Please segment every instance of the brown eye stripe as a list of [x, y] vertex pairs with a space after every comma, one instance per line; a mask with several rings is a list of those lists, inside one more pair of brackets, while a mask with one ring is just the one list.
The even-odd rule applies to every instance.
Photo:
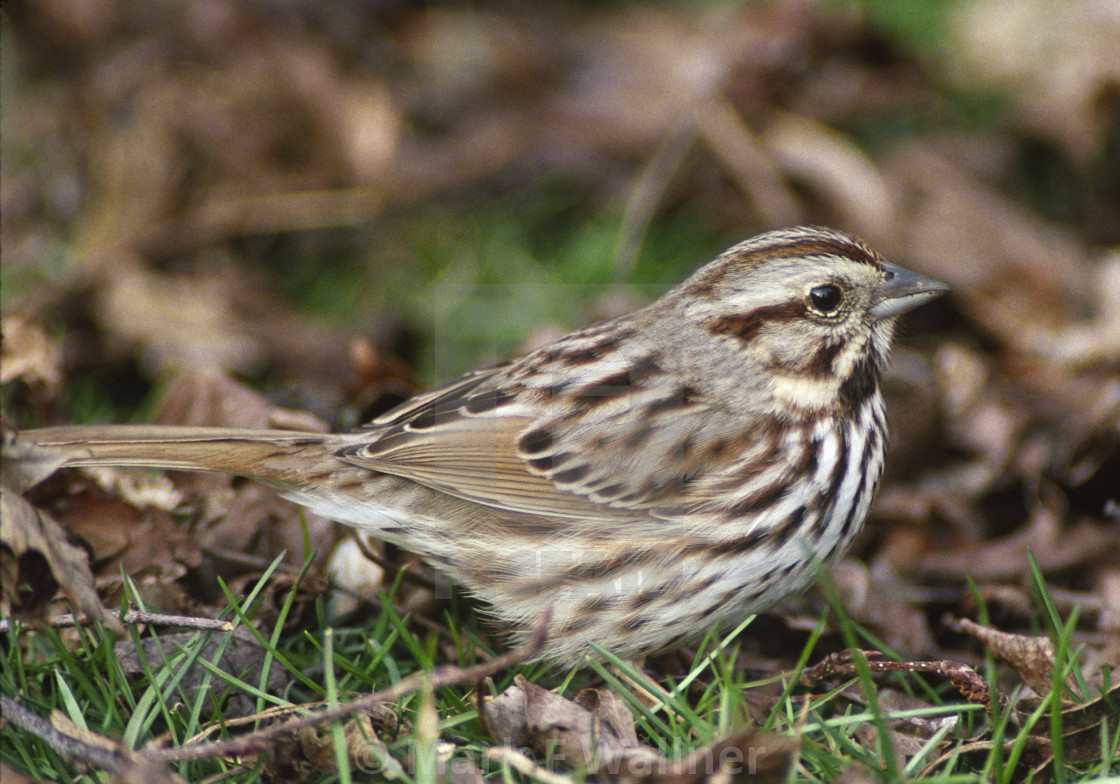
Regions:
[[724, 314], [708, 321], [706, 325], [709, 331], [715, 334], [730, 336], [745, 342], [752, 340], [764, 323], [789, 321], [804, 314], [804, 306], [799, 303], [788, 303], [786, 304], [762, 307], [745, 314]]

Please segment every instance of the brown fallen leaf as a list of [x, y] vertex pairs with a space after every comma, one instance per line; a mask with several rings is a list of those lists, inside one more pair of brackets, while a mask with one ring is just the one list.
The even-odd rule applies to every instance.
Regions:
[[42, 620], [48, 604], [60, 588], [77, 610], [122, 635], [124, 630], [118, 619], [103, 607], [96, 591], [87, 553], [83, 548], [70, 542], [63, 528], [12, 490], [2, 486], [0, 490], [0, 517], [4, 521], [0, 533], [0, 591], [11, 605], [13, 614], [32, 621]]
[[1061, 719], [1063, 728], [1066, 733], [1063, 740], [1063, 754], [1065, 761], [1073, 763], [1087, 763], [1101, 760], [1101, 737], [1115, 738], [1120, 727], [1120, 684], [1111, 689], [1108, 693], [1088, 703], [1063, 710]]
[[1049, 637], [1031, 636], [1009, 633], [983, 626], [963, 617], [959, 622], [959, 629], [979, 640], [989, 652], [1015, 669], [1024, 683], [1041, 696], [1049, 694], [1052, 687], [1052, 676], [1055, 665], [1055, 645]]
[[170, 584], [201, 563], [204, 554], [186, 530], [178, 525], [168, 510], [144, 503], [152, 497], [134, 489], [135, 485], [123, 477], [123, 472], [103, 472], [98, 468], [100, 474], [111, 481], [109, 491], [79, 473], [66, 477], [65, 491], [47, 507], [53, 518], [67, 530], [91, 547], [97, 575], [117, 580], [122, 569], [131, 576], [145, 571], [165, 584]]
[[[904, 769], [907, 759], [920, 752], [925, 747], [925, 741], [921, 738], [887, 727], [889, 742], [888, 747], [892, 755], [896, 769]], [[879, 731], [875, 725], [869, 722], [863, 722], [856, 728], [854, 737], [863, 748], [873, 754], [878, 754], [882, 748]]]
[[[333, 731], [328, 728], [306, 727], [289, 737], [276, 740], [265, 754], [263, 769], [274, 780], [294, 783], [319, 780], [324, 772], [338, 770]], [[382, 759], [392, 760], [387, 748], [378, 735], [369, 715], [359, 714], [343, 722], [342, 729], [348, 762], [352, 769], [366, 773], [385, 770]]]
[[728, 784], [735, 781], [759, 784], [775, 784], [786, 781], [800, 751], [800, 742], [798, 738], [748, 731], [734, 734], [692, 752], [679, 760], [658, 759], [655, 765], [650, 766], [645, 758], [627, 758], [623, 764], [601, 765], [588, 773], [588, 779], [608, 784]]
[[1054, 488], [1044, 488], [1039, 501], [1034, 505], [1027, 523], [1006, 536], [981, 542], [967, 542], [949, 549], [934, 552], [912, 563], [907, 569], [914, 574], [989, 582], [1020, 579], [1026, 575], [1029, 566], [1028, 551], [1034, 554], [1043, 573], [1073, 568], [1120, 551], [1120, 540], [1113, 526], [1084, 518], [1066, 523], [1061, 500], [1056, 498]]
[[37, 387], [41, 398], [47, 401], [56, 399], [62, 383], [62, 346], [51, 337], [43, 325], [20, 314], [4, 316], [0, 325], [4, 340], [0, 344], [0, 384], [5, 384], [19, 378], [29, 385]]
[[484, 703], [481, 714], [487, 732], [500, 744], [518, 747], [529, 747], [570, 769], [587, 769], [599, 762], [640, 757], [652, 762], [660, 758], [656, 750], [638, 743], [632, 716], [619, 704], [617, 695], [607, 692], [584, 693], [580, 704], [539, 686], [518, 675], [511, 686], [502, 694]]
[[[1120, 711], [1117, 707], [1120, 696], [1120, 683], [1107, 693], [1085, 704], [1063, 707], [1061, 714], [1063, 764], [1087, 764], [1101, 761], [1102, 737], [1114, 738], [1120, 726]], [[1045, 717], [1034, 724], [1025, 739], [1014, 738], [1003, 742], [1004, 760], [1021, 743], [1022, 752], [1013, 780], [1045, 780], [1054, 761], [1050, 722]], [[964, 744], [949, 750], [927, 765], [924, 772], [939, 770], [946, 760], [955, 755], [975, 755], [981, 758], [987, 758], [996, 744], [993, 740], [983, 740]], [[1043, 698], [1026, 697], [1017, 702], [1015, 710], [1022, 721], [1035, 713]]]
[[[1108, 736], [1112, 737], [1120, 724], [1120, 708], [1117, 699], [1120, 695], [1120, 684], [1115, 684], [1109, 691], [1086, 703], [1066, 706], [1061, 712], [1063, 730], [1070, 734], [1083, 732], [1085, 730], [1096, 730], [1099, 736], [1101, 724], [1105, 725]], [[1028, 716], [1035, 711], [1043, 698], [1023, 697], [1014, 707], [1021, 717]], [[1039, 734], [1049, 734], [1049, 727], [1036, 725], [1035, 732]]]
[[[480, 716], [489, 735], [506, 747], [531, 748], [553, 764], [574, 770], [586, 770], [588, 780], [625, 784], [678, 784], [740, 780], [768, 782], [784, 781], [801, 745], [796, 738], [752, 732], [738, 733], [696, 750], [678, 760], [670, 760], [638, 741], [634, 720], [616, 693], [599, 689], [586, 689], [572, 700], [545, 689], [519, 675], [505, 692], [483, 703]], [[526, 757], [503, 748], [501, 758], [520, 768], [536, 766]]]
[[0, 762], [0, 780], [8, 784], [37, 784], [34, 780], [10, 767], [6, 763]]
[[112, 274], [104, 276], [95, 290], [94, 307], [96, 318], [117, 341], [137, 348], [146, 366], [159, 370], [188, 367], [236, 369], [242, 371], [257, 369], [264, 363], [266, 353], [261, 341], [253, 338], [234, 307], [231, 292], [220, 276], [189, 276], [172, 275], [146, 267], [140, 258], [127, 253], [121, 253], [115, 258]]
[[1073, 4], [1063, 8], [1062, 24], [1053, 24], [1055, 6], [1045, 0], [980, 0], [955, 7], [950, 21], [960, 48], [952, 66], [956, 77], [974, 88], [979, 84], [994, 85], [1020, 97], [1020, 121], [1033, 133], [1052, 139], [1077, 160], [1092, 160], [1095, 152], [1105, 144], [1111, 125], [1106, 109], [1101, 104], [1101, 95], [1120, 81], [1120, 63], [1115, 55], [1120, 26], [1113, 4]]

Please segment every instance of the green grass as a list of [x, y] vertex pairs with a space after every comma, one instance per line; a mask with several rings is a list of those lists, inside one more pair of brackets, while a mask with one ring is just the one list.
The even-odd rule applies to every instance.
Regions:
[[[675, 758], [748, 725], [745, 694], [762, 686], [777, 686], [777, 697], [759, 729], [803, 739], [794, 781], [829, 781], [855, 765], [877, 781], [969, 782], [1017, 780], [1014, 764], [1024, 750], [1028, 729], [1042, 730], [1061, 749], [1062, 713], [1048, 710], [1048, 699], [1019, 727], [1010, 720], [1010, 711], [988, 713], [966, 702], [944, 682], [906, 672], [871, 677], [865, 663], [855, 678], [809, 692], [796, 684], [801, 669], [823, 655], [815, 649], [827, 626], [823, 618], [808, 636], [793, 669], [765, 682], [754, 682], [736, 666], [738, 647], [751, 626], [706, 638], [691, 670], [682, 678], [661, 681], [669, 694], [654, 708], [620, 680], [619, 672], [654, 689], [648, 675], [621, 661], [596, 662], [580, 671], [561, 671], [538, 664], [517, 668], [530, 681], [571, 696], [588, 683], [616, 691], [634, 715], [640, 739]], [[257, 630], [250, 624], [275, 564], [246, 596], [231, 596], [222, 617], [251, 630], [264, 652], [264, 670], [255, 679], [225, 672], [215, 664], [231, 636], [207, 631], [173, 643], [156, 627], [146, 634], [163, 642], [164, 660], [147, 660], [142, 677], [126, 676], [113, 649], [113, 634], [95, 626], [71, 630], [14, 628], [3, 651], [0, 690], [42, 717], [57, 709], [78, 726], [138, 749], [157, 737], [177, 747], [209, 725], [229, 721], [205, 699], [235, 688], [253, 696], [257, 709], [321, 701], [333, 705], [399, 682], [406, 675], [438, 665], [432, 638], [417, 633], [386, 596], [377, 618], [361, 628], [329, 628], [321, 605], [318, 621], [293, 632], [280, 632], [294, 605], [297, 587], [290, 588], [274, 629]], [[332, 741], [338, 772], [320, 771], [313, 781], [361, 781], [371, 767], [398, 769], [400, 781], [434, 781], [434, 772], [422, 763], [438, 738], [454, 740], [456, 754], [482, 764], [495, 781], [521, 781], [524, 777], [484, 757], [491, 742], [483, 732], [468, 685], [414, 692], [391, 706], [408, 732], [384, 746], [374, 741], [356, 769], [349, 761], [344, 721], [321, 730]], [[104, 781], [104, 774], [81, 770], [40, 739], [9, 725], [0, 740], [0, 761], [44, 781]], [[918, 753], [897, 764], [886, 722], [903, 715], [950, 719]], [[1058, 649], [1057, 679], [1078, 671], [1079, 651], [1069, 644], [1076, 619], [1059, 618], [1041, 580], [1037, 579], [1041, 622], [1050, 627]], [[1101, 760], [1075, 771], [1055, 770], [1054, 781], [1086, 781], [1120, 773], [1118, 732], [1101, 731]], [[260, 763], [241, 769], [218, 759], [178, 763], [177, 772], [191, 782], [225, 771], [236, 782], [264, 781]], [[924, 698], [931, 707], [888, 716], [877, 696], [887, 686]], [[986, 753], [958, 756], [925, 771], [939, 754], [938, 741], [957, 748], [973, 737], [999, 740]], [[836, 608], [833, 620], [850, 646], [867, 648], [870, 636]], [[473, 632], [473, 615], [460, 622], [450, 619], [456, 638], [484, 644]], [[268, 693], [268, 668], [281, 669], [291, 677], [281, 693]], [[880, 743], [869, 748], [856, 740], [856, 730], [869, 724], [877, 729]], [[861, 691], [867, 707], [858, 707], [840, 694], [851, 687]], [[203, 666], [199, 688], [186, 688], [192, 663]], [[503, 672], [493, 679], [494, 694], [508, 687], [515, 673]], [[1098, 696], [1081, 681], [1079, 693], [1055, 692], [1088, 700]], [[993, 682], [998, 669], [990, 659], [982, 670]], [[462, 663], [470, 663], [469, 645], [464, 645]], [[141, 643], [134, 626], [131, 641]]]

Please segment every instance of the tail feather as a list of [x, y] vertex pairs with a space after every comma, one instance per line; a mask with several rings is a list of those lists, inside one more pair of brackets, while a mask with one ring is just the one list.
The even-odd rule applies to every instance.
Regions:
[[228, 428], [146, 425], [96, 425], [92, 426], [70, 426], [24, 431], [16, 436], [20, 442], [59, 454], [62, 466], [78, 467], [89, 466], [142, 467], [174, 470], [231, 473], [263, 480], [293, 480], [293, 466], [287, 458], [298, 452], [324, 449], [331, 436], [322, 433]]

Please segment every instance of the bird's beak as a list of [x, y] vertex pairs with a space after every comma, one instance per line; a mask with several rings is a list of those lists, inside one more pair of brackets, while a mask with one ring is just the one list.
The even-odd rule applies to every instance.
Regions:
[[940, 281], [920, 275], [890, 263], [885, 263], [883, 278], [873, 297], [873, 301], [869, 313], [876, 320], [895, 316], [904, 313], [949, 291], [950, 287]]

